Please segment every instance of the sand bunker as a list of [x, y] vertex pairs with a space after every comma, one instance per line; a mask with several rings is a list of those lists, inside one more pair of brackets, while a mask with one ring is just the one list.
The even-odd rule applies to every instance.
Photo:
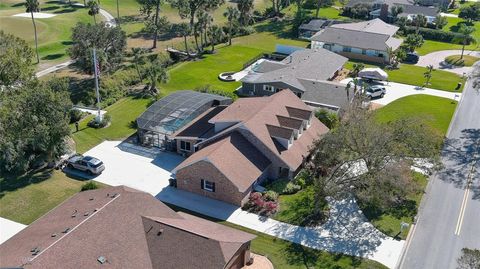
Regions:
[[[50, 18], [56, 16], [56, 14], [44, 13], [38, 12], [34, 12], [33, 15], [35, 19], [38, 18]], [[31, 14], [29, 13], [21, 13], [13, 15], [15, 17], [26, 17], [31, 18]]]

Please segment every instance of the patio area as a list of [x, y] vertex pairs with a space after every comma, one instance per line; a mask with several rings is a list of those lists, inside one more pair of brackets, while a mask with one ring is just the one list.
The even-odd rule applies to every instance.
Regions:
[[267, 257], [253, 253], [251, 253], [251, 257], [253, 258], [253, 263], [250, 265], [244, 266], [243, 269], [274, 269], [274, 267], [273, 265]]

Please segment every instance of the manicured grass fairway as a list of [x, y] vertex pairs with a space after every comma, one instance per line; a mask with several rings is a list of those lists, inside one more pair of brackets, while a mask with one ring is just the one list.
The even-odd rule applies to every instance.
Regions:
[[87, 126], [88, 121], [94, 117], [90, 116], [81, 121], [79, 125], [79, 132], [75, 132], [75, 128], [73, 124], [71, 126], [72, 132], [72, 136], [76, 143], [77, 152], [83, 153], [105, 140], [121, 140], [133, 134], [136, 130], [131, 124], [139, 115], [145, 111], [151, 101], [150, 99], [136, 99], [130, 97], [119, 100], [114, 104], [106, 108], [107, 112], [111, 117], [111, 124], [109, 127], [98, 129], [91, 128]]
[[168, 205], [176, 211], [182, 211], [194, 215], [253, 234], [257, 236], [252, 242], [251, 247], [252, 252], [266, 256], [273, 264], [275, 268], [284, 269], [320, 268], [325, 269], [357, 268], [364, 269], [383, 269], [387, 267], [375, 261], [339, 254], [334, 254], [309, 248], [264, 234], [247, 228], [201, 215], [197, 213], [171, 205]]
[[[93, 18], [88, 15], [87, 9], [79, 7], [70, 7], [69, 5], [58, 2], [51, 1], [47, 2], [41, 1], [40, 6], [43, 12], [55, 14], [57, 16], [50, 18], [42, 18], [36, 19], [38, 39], [39, 43], [39, 53], [42, 62], [49, 61], [56, 61], [68, 58], [66, 50], [71, 43], [71, 28], [75, 26], [77, 22], [82, 22], [93, 23]], [[10, 16], [12, 15], [25, 12], [24, 5], [17, 5], [22, 1], [8, 1], [9, 8], [0, 10], [0, 29], [24, 39], [34, 48], [34, 33], [31, 18], [17, 17]], [[102, 19], [102, 15], [97, 15], [97, 21]]]

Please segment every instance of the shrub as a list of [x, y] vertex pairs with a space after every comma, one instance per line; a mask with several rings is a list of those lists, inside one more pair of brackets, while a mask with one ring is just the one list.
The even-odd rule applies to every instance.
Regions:
[[316, 119], [317, 118], [330, 129], [334, 128], [338, 125], [339, 121], [338, 116], [336, 113], [328, 111], [329, 110], [324, 109], [320, 109], [315, 112]]
[[93, 119], [87, 124], [89, 127], [99, 129], [97, 128], [102, 128], [106, 127], [109, 123], [111, 119], [111, 116], [108, 114], [104, 114], [102, 118], [102, 121], [98, 122], [94, 119], [96, 118]]
[[293, 194], [301, 190], [301, 186], [299, 185], [294, 184], [293, 182], [289, 182], [286, 186], [284, 190], [283, 189], [283, 194]]
[[92, 181], [88, 181], [88, 182], [82, 185], [81, 190], [81, 191], [85, 191], [89, 190], [98, 189], [98, 186], [96, 182]]
[[268, 190], [270, 191], [265, 192], [263, 195], [264, 200], [267, 201], [277, 201], [278, 197], [278, 193], [274, 192], [276, 191]]
[[[263, 215], [268, 215], [266, 216], [273, 214], [277, 211], [278, 207], [278, 204], [276, 200], [275, 201], [269, 200], [272, 197], [266, 197], [269, 195], [274, 195], [272, 194], [266, 194], [262, 195], [262, 194], [258, 192], [254, 192], [250, 194], [248, 202], [247, 202], [243, 208], [245, 210]], [[277, 195], [274, 191], [273, 194]]]
[[[423, 28], [419, 28], [419, 33], [424, 39], [451, 43], [457, 43], [457, 45], [461, 39], [462, 41], [462, 34], [453, 32], [449, 32], [435, 29]], [[416, 32], [416, 27], [410, 26], [406, 26], [404, 32], [405, 35], [411, 34], [415, 34]], [[473, 38], [469, 40], [468, 41], [467, 46], [472, 40], [473, 42]]]
[[69, 111], [70, 119], [70, 123], [74, 123], [79, 121], [84, 117], [85, 113], [78, 109], [77, 109], [74, 108]]
[[237, 32], [237, 36], [243, 36], [250, 35], [256, 32], [254, 28], [251, 26], [245, 26], [243, 27], [239, 27], [238, 31]]

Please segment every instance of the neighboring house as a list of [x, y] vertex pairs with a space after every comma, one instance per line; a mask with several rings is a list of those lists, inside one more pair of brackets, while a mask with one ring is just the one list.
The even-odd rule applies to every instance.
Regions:
[[317, 32], [326, 27], [336, 23], [339, 23], [339, 21], [329, 20], [318, 19], [315, 19], [311, 20], [307, 23], [301, 24], [298, 29], [298, 37], [302, 39], [306, 39], [308, 40]]
[[195, 122], [181, 130], [176, 137], [178, 143], [190, 143], [191, 155], [174, 169], [177, 188], [240, 206], [248, 200], [249, 195], [256, 186], [266, 180], [275, 180], [279, 178], [292, 178], [298, 173], [309, 154], [309, 150], [315, 140], [329, 130], [313, 115], [313, 111], [290, 90], [284, 90], [267, 97], [241, 98], [229, 106], [216, 111], [212, 110], [198, 117]]
[[0, 246], [0, 268], [7, 268], [144, 268], [159, 269], [182, 268], [218, 268], [241, 269], [250, 259], [250, 241], [256, 236], [181, 212], [177, 213], [149, 194], [122, 186], [105, 188], [78, 193], [31, 224]]
[[348, 60], [349, 59], [321, 48], [312, 50], [310, 49], [297, 50], [281, 61], [266, 60], [253, 67], [251, 71], [242, 79], [242, 86], [237, 93], [246, 96], [260, 96], [271, 95], [283, 89], [289, 89], [308, 104], [314, 106], [324, 107], [336, 110], [342, 107], [348, 102], [344, 85], [329, 81], [334, 78]]
[[[399, 17], [406, 17], [410, 21], [414, 19], [418, 15], [425, 15], [428, 24], [435, 24], [436, 18], [440, 11], [437, 7], [429, 6], [430, 7], [415, 5], [395, 3], [389, 7], [387, 4], [382, 5], [379, 9], [376, 9], [370, 12], [370, 16], [372, 19], [377, 18], [384, 19], [385, 21], [392, 22], [395, 20], [391, 12], [391, 7], [393, 6], [402, 7], [402, 12], [396, 16]], [[387, 14], [387, 19], [382, 18], [382, 14]]]
[[330, 26], [320, 31], [311, 38], [311, 48], [316, 49], [323, 48], [335, 52], [351, 59], [356, 59], [366, 61], [381, 63], [389, 63], [391, 58], [388, 52], [389, 48], [395, 50], [399, 48], [402, 43], [402, 39], [393, 37], [399, 28], [395, 26], [386, 23], [379, 19], [373, 19], [373, 20], [354, 23], [338, 24]]
[[403, 12], [397, 16], [410, 18], [413, 16], [420, 14], [426, 16], [429, 23], [433, 23], [435, 18], [439, 14], [439, 10], [438, 6], [443, 6], [442, 1], [434, 0], [426, 0], [431, 2], [438, 1], [438, 4], [429, 4], [425, 1], [423, 4], [422, 1], [400, 0], [351, 0], [347, 3], [346, 8], [352, 8], [359, 4], [367, 4], [371, 5], [370, 19], [380, 18], [386, 22], [393, 22], [393, 17], [390, 9], [394, 6], [400, 6], [403, 8]]

